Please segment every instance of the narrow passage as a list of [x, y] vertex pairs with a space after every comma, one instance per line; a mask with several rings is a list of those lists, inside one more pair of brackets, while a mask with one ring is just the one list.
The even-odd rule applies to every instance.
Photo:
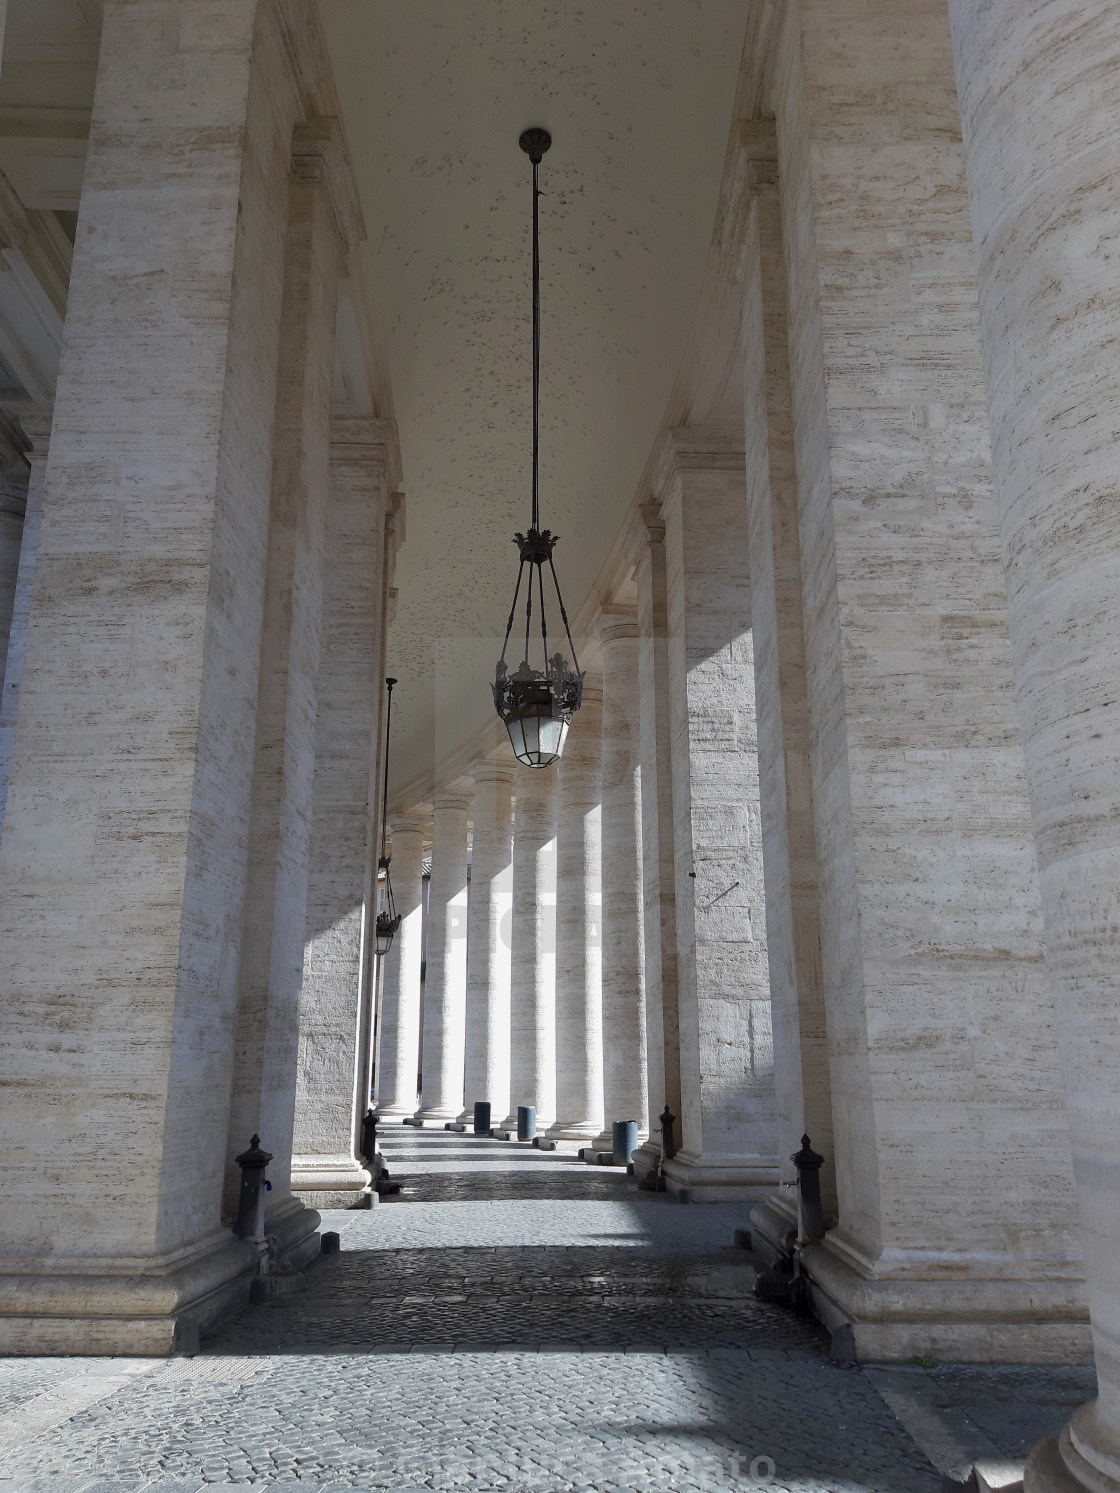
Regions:
[[744, 1204], [681, 1205], [641, 1191], [619, 1170], [586, 1167], [574, 1156], [466, 1136], [393, 1127], [382, 1144], [401, 1194], [369, 1211], [325, 1214], [324, 1227], [341, 1233], [341, 1252], [323, 1256], [269, 1302], [251, 1307], [206, 1340], [192, 1360], [11, 1359], [0, 1362], [0, 1493], [138, 1493], [149, 1488], [191, 1493], [213, 1484], [336, 1490], [462, 1489], [514, 1493], [753, 1488], [938, 1493], [953, 1458], [1024, 1450], [1091, 1392], [1091, 1370], [950, 1368], [874, 1370], [834, 1363], [817, 1323], [751, 1297], [751, 1258], [731, 1243], [750, 1212]]

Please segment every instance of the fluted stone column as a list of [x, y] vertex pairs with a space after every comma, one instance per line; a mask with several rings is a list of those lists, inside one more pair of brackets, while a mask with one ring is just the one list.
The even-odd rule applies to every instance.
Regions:
[[980, 315], [1017, 694], [1024, 732], [1046, 936], [1047, 964], [1063, 1065], [1099, 1392], [1027, 1465], [1027, 1490], [1120, 1489], [1120, 1003], [1116, 994], [1120, 956], [1120, 688], [1117, 676], [1120, 657], [1120, 304], [1115, 291], [1120, 214], [1116, 80], [1120, 72], [1120, 10], [1109, 0], [949, 1], [974, 234], [979, 260]]
[[592, 1141], [603, 1128], [602, 1020], [601, 769], [602, 739], [602, 678], [589, 673], [585, 679], [581, 710], [574, 716], [559, 768], [556, 857], [556, 1119], [550, 1134], [566, 1139]]
[[613, 1121], [634, 1120], [641, 1140], [648, 1134], [648, 1101], [645, 1011], [640, 761], [638, 732], [639, 718], [636, 616], [632, 607], [604, 607], [600, 623], [603, 669], [602, 824], [602, 884], [603, 918], [602, 985], [604, 1126], [595, 1144], [609, 1148]]
[[718, 433], [690, 432], [668, 439], [660, 477], [667, 575], [682, 1112], [681, 1147], [663, 1171], [672, 1183], [707, 1199], [762, 1198], [777, 1182], [773, 1057], [759, 804], [749, 560], [741, 443]]
[[30, 466], [21, 532], [18, 565], [0, 692], [0, 839], [2, 832], [18, 704], [26, 657], [28, 624], [31, 610], [31, 596], [42, 518], [43, 495], [52, 416], [50, 410], [29, 410], [21, 413], [20, 424], [32, 444], [27, 456]]
[[[914, 0], [903, 8], [846, 0], [842, 27], [829, 0], [801, 0], [783, 10], [772, 75], [785, 273], [811, 763], [840, 1224], [801, 1256], [826, 1316], [849, 1327], [857, 1356], [1026, 1359], [1084, 1354], [1089, 1336], [1044, 930], [990, 459], [972, 233], [945, 0]], [[1054, 351], [1041, 341], [1013, 349], [1018, 472], [1060, 463], [1075, 486], [1088, 478], [1038, 439], [1053, 424], [1016, 383]], [[1047, 652], [1063, 628], [1046, 606], [1060, 592], [1081, 616], [1095, 615], [1091, 593], [1071, 575], [1030, 596], [1032, 655], [1072, 710], [1076, 680]], [[1022, 7], [994, 5], [991, 59], [1012, 76]], [[1048, 516], [1084, 541], [1053, 486], [1030, 479]], [[1017, 189], [1008, 199], [1006, 223], [1036, 240]], [[992, 133], [992, 169], [1027, 140]], [[1055, 139], [1043, 121], [1051, 111], [1031, 89], [1030, 126]], [[1069, 742], [1053, 737], [1068, 783], [1078, 782]], [[1035, 281], [1026, 302], [995, 292], [1001, 312], [1053, 292]], [[1062, 87], [1059, 107], [1079, 108], [1077, 87]], [[1061, 416], [1090, 429], [1073, 399]], [[1005, 536], [1004, 552], [1026, 562], [1026, 552]], [[1058, 576], [1047, 557], [1033, 575]]]
[[472, 1119], [475, 1101], [489, 1101], [494, 1124], [504, 1118], [509, 1105], [510, 1073], [510, 999], [511, 977], [510, 927], [512, 919], [512, 799], [515, 776], [514, 761], [483, 760], [474, 766], [474, 812], [470, 888], [468, 906], [464, 1119]]
[[431, 1124], [457, 1121], [463, 1107], [467, 945], [467, 830], [471, 799], [470, 789], [458, 791], [439, 791], [433, 797], [433, 830], [429, 892], [421, 1067], [422, 1077], [421, 1103], [415, 1118]]
[[639, 745], [641, 762], [642, 816], [643, 917], [647, 1037], [647, 1078], [651, 1133], [635, 1155], [635, 1170], [638, 1177], [654, 1169], [663, 1152], [660, 1116], [666, 1106], [674, 1118], [674, 1141], [679, 1144], [681, 1133], [680, 1043], [679, 1036], [671, 729], [669, 699], [668, 637], [664, 527], [658, 504], [642, 504], [632, 542], [637, 592], [638, 674], [640, 705]]
[[299, 1033], [292, 1187], [311, 1207], [346, 1207], [370, 1186], [370, 1174], [356, 1155], [359, 1117], [366, 1105], [366, 1054], [361, 1041], [373, 954], [370, 920], [376, 917], [376, 782], [373, 772], [384, 688], [381, 675], [385, 511], [389, 496], [385, 429], [379, 422], [355, 417], [335, 417], [332, 428], [329, 501], [324, 558], [324, 585], [314, 792]]
[[391, 818], [392, 843], [390, 873], [397, 912], [401, 915], [401, 925], [383, 961], [380, 1001], [378, 1058], [375, 1083], [377, 1116], [387, 1120], [411, 1118], [416, 1108], [420, 1054], [421, 965], [423, 930], [423, 858], [428, 829], [428, 818], [419, 812], [397, 814]]
[[535, 1105], [538, 1131], [548, 1127], [555, 1117], [555, 853], [557, 776], [555, 768], [533, 769], [516, 765], [513, 855], [510, 1108], [505, 1124], [514, 1125], [518, 1105]]

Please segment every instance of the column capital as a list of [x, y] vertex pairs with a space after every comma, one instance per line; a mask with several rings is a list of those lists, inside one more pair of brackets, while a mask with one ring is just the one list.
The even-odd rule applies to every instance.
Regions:
[[423, 810], [408, 810], [389, 816], [390, 828], [394, 838], [400, 835], [414, 835], [426, 836], [430, 833], [431, 823], [431, 816]]
[[637, 612], [635, 606], [630, 605], [606, 603], [601, 607], [598, 625], [599, 639], [604, 643], [627, 639], [636, 639], [638, 635]]
[[445, 809], [469, 811], [473, 803], [473, 783], [466, 786], [452, 787], [436, 790], [432, 796], [433, 811], [438, 812]]
[[775, 123], [773, 118], [757, 120], [739, 120], [738, 125], [739, 144], [745, 163], [745, 184], [749, 195], [776, 195], [778, 180], [778, 156]]
[[652, 545], [663, 544], [665, 535], [665, 523], [661, 515], [661, 500], [652, 496], [647, 502], [639, 504], [631, 513], [626, 534], [626, 541], [628, 556], [632, 564], [637, 565], [645, 549]]
[[32, 446], [27, 456], [30, 461], [46, 459], [53, 420], [53, 406], [46, 405], [27, 408], [21, 408], [18, 413], [19, 423]]
[[505, 782], [512, 785], [516, 778], [516, 763], [507, 759], [482, 758], [475, 762], [469, 770], [475, 784], [497, 782]]

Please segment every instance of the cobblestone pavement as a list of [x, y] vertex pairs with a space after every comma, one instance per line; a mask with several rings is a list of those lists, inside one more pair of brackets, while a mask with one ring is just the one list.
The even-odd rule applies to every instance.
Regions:
[[805, 1493], [940, 1493], [942, 1476], [974, 1456], [1019, 1454], [1092, 1392], [1091, 1371], [960, 1367], [865, 1369], [834, 1363], [817, 1324], [750, 1296], [751, 1260], [730, 1245], [748, 1210], [739, 1204], [680, 1206], [663, 1196], [640, 1193], [621, 1171], [586, 1167], [573, 1156], [445, 1133], [404, 1130], [384, 1137], [384, 1149], [402, 1194], [369, 1211], [325, 1214], [324, 1227], [341, 1233], [342, 1251], [321, 1258], [271, 1301], [248, 1309], [208, 1338], [194, 1359], [0, 1359], [0, 1493], [137, 1493], [146, 1488], [192, 1493], [215, 1484], [329, 1490], [467, 1489], [470, 1493], [730, 1489], [763, 1485]]

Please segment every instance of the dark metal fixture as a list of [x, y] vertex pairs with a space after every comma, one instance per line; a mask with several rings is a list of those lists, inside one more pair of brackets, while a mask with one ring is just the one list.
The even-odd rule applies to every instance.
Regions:
[[383, 799], [382, 806], [382, 842], [378, 865], [385, 877], [384, 900], [376, 918], [375, 935], [376, 954], [380, 957], [388, 953], [401, 922], [401, 915], [396, 912], [391, 884], [390, 869], [391, 857], [387, 849], [387, 797], [392, 691], [397, 679], [386, 678], [387, 702], [384, 753]]
[[[532, 163], [532, 337], [533, 341], [532, 522], [527, 534], [516, 534], [520, 566], [501, 656], [496, 666], [493, 692], [496, 710], [505, 724], [517, 759], [530, 768], [545, 768], [558, 760], [562, 753], [572, 715], [581, 707], [584, 676], [579, 668], [552, 556], [558, 537], [539, 525], [540, 285], [538, 166], [553, 142], [548, 132], [534, 127], [521, 133], [519, 144]], [[543, 570], [547, 562], [572, 660], [571, 665], [561, 651], [549, 656]], [[519, 667], [511, 674], [505, 659], [527, 565], [529, 569], [525, 603], [525, 653]], [[541, 668], [534, 668], [530, 660], [534, 583], [540, 600]]]

